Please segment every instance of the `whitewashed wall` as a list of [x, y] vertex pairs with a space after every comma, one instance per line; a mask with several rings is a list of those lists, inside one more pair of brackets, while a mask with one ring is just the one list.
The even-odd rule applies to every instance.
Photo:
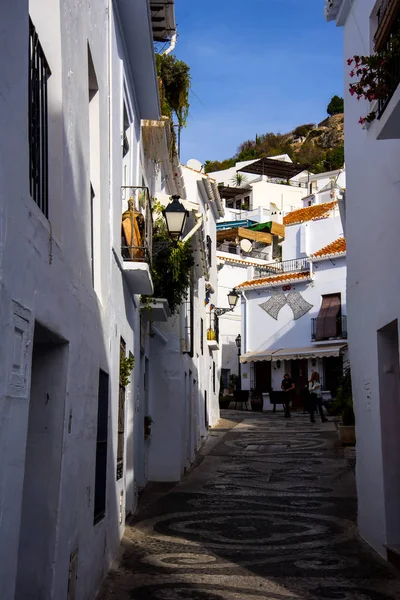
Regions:
[[[384, 390], [390, 389], [390, 365], [397, 362], [394, 344], [394, 355], [379, 370], [378, 345], [378, 330], [400, 318], [399, 298], [400, 286], [397, 245], [400, 216], [398, 162], [400, 140], [377, 140], [380, 124], [377, 120], [366, 131], [358, 123], [359, 118], [371, 110], [365, 101], [352, 98], [347, 91], [350, 80], [348, 67], [344, 61], [345, 83], [345, 145], [347, 176], [346, 207], [346, 226], [348, 261], [348, 312], [349, 344], [356, 418], [357, 455], [358, 521], [361, 536], [377, 551], [386, 557], [384, 543], [400, 544], [400, 527], [388, 527], [388, 515], [392, 509], [391, 502], [397, 502], [397, 515], [400, 496], [397, 483], [400, 479], [398, 430], [394, 432], [388, 420], [382, 420], [382, 411], [392, 400]], [[355, 0], [345, 23], [344, 32], [344, 59], [363, 53], [372, 46], [370, 16], [375, 4], [375, 0]], [[392, 418], [398, 428], [398, 394], [395, 398], [396, 408], [392, 407]], [[384, 387], [379, 390], [379, 376]]]
[[[213, 253], [209, 279], [207, 282], [201, 271], [200, 266], [199, 246], [197, 236], [192, 239], [195, 250], [194, 324], [192, 333], [193, 345], [193, 358], [186, 353], [182, 353], [182, 340], [185, 336], [183, 320], [180, 314], [174, 315], [165, 323], [155, 324], [155, 334], [151, 341], [151, 367], [153, 375], [150, 382], [149, 410], [154, 422], [152, 426], [152, 434], [148, 443], [148, 479], [152, 481], [179, 481], [185, 471], [193, 462], [195, 454], [208, 434], [206, 426], [206, 413], [209, 427], [215, 425], [219, 418], [219, 405], [218, 400], [220, 372], [219, 350], [210, 350], [207, 340], [207, 330], [210, 325], [210, 304], [217, 304], [216, 227], [216, 207], [205, 195], [202, 183], [203, 176], [189, 169], [183, 168], [187, 200], [198, 204], [198, 211], [203, 217], [203, 228], [202, 235], [211, 237]], [[206, 283], [210, 284], [214, 290], [209, 304], [205, 306]], [[200, 324], [203, 318], [203, 352], [201, 349]], [[213, 384], [213, 362], [215, 362], [215, 392]]]
[[313, 254], [319, 250], [343, 236], [343, 228], [338, 210], [335, 211], [337, 216], [316, 220], [318, 221], [308, 221], [300, 224], [285, 226], [285, 238], [282, 244], [282, 260], [289, 260], [298, 257], [304, 257]]
[[[0, 77], [3, 83], [0, 101], [0, 124], [10, 143], [0, 148], [0, 177], [3, 192], [0, 207], [0, 288], [1, 300], [0, 327], [2, 343], [0, 353], [0, 519], [0, 597], [14, 599], [15, 584], [18, 579], [16, 598], [66, 598], [70, 553], [80, 551], [76, 600], [91, 600], [118, 547], [126, 513], [134, 509], [134, 412], [131, 404], [140, 380], [138, 321], [138, 309], [126, 287], [112, 251], [120, 252], [121, 183], [122, 61], [126, 60], [113, 15], [113, 5], [105, 0], [90, 5], [67, 1], [58, 7], [48, 0], [12, 3], [1, 19], [5, 29], [1, 39]], [[29, 405], [32, 346], [35, 320], [63, 340], [64, 357], [59, 374], [62, 389], [48, 377], [49, 404], [56, 403], [52, 433], [52, 447], [37, 445], [36, 460], [43, 478], [38, 477], [30, 511], [24, 511], [18, 572], [18, 554]], [[49, 221], [30, 198], [28, 186], [28, 93], [27, 70], [28, 42], [28, 8], [53, 74], [49, 80]], [[108, 464], [106, 517], [94, 526], [93, 518], [99, 367], [109, 374]], [[93, 290], [90, 257], [90, 179], [95, 174], [90, 171], [88, 87], [88, 43], [93, 59], [98, 84], [97, 207], [101, 216], [96, 231], [95, 260], [102, 268]], [[124, 478], [115, 484], [120, 335], [138, 360], [126, 401]], [[133, 82], [127, 82], [133, 118], [132, 147], [138, 149], [140, 114], [135, 103]], [[22, 342], [17, 386], [10, 358], [13, 345]], [[59, 473], [59, 495], [49, 496], [47, 485], [54, 486], [55, 473]], [[138, 181], [138, 154], [132, 158], [132, 184]], [[37, 540], [50, 547], [47, 563], [41, 561], [43, 554]], [[38, 508], [31, 519], [34, 507], [45, 506], [48, 501], [53, 521]], [[108, 86], [108, 33], [110, 37], [111, 91]], [[48, 459], [59, 452], [61, 458], [57, 468]], [[112, 100], [109, 131], [109, 91]], [[150, 28], [142, 27], [148, 31], [149, 43], [152, 48]], [[157, 96], [148, 103], [157, 106]], [[33, 480], [34, 470], [27, 477]]]

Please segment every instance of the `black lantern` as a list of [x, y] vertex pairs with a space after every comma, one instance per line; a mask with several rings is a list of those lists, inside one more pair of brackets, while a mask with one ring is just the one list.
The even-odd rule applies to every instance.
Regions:
[[235, 340], [235, 342], [239, 352], [240, 352], [241, 348], [241, 336], [239, 333]]
[[178, 240], [181, 236], [185, 226], [186, 221], [188, 217], [188, 212], [185, 208], [180, 201], [180, 196], [176, 195], [172, 197], [172, 201], [162, 212], [165, 219], [168, 231], [169, 236], [173, 239]]
[[236, 307], [239, 297], [239, 296], [238, 292], [234, 289], [230, 291], [228, 295], [228, 302], [231, 310], [234, 310], [235, 306]]

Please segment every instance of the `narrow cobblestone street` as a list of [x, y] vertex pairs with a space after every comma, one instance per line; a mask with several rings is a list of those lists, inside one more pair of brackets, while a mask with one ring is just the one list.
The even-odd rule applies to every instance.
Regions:
[[359, 541], [355, 527], [356, 507], [354, 474], [338, 443], [336, 429], [333, 423], [311, 425], [306, 415], [296, 414], [284, 421], [281, 414], [273, 415], [224, 411], [224, 420], [212, 434], [200, 463], [180, 484], [142, 509], [124, 538], [125, 553], [118, 570], [109, 575], [99, 595], [99, 600], [252, 600], [259, 599], [272, 600], [311, 599], [374, 600], [400, 599], [400, 581], [392, 570]]

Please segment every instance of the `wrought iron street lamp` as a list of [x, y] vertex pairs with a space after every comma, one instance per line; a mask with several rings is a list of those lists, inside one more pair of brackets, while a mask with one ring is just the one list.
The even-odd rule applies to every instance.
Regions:
[[188, 217], [188, 212], [185, 208], [180, 201], [180, 196], [174, 195], [172, 197], [172, 201], [162, 212], [165, 219], [169, 236], [174, 240], [178, 240], [181, 236], [185, 226], [186, 221]]
[[215, 308], [215, 313], [217, 316], [221, 316], [226, 313], [229, 312], [233, 311], [237, 305], [240, 294], [234, 289], [227, 294], [228, 300], [229, 308]]
[[238, 350], [238, 373], [237, 390], [240, 391], [241, 389], [241, 365], [240, 361], [241, 351], [241, 336], [239, 333], [235, 340], [236, 345]]

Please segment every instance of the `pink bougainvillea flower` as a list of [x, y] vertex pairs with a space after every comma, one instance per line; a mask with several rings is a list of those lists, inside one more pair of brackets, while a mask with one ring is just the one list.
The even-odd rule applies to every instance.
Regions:
[[349, 73], [350, 77], [354, 77], [355, 75], [354, 70]]
[[365, 119], [362, 117], [360, 117], [359, 121], [358, 123], [362, 125], [363, 123], [364, 125]]
[[349, 58], [347, 61], [348, 66], [351, 66], [354, 61], [352, 60], [354, 59]]
[[356, 91], [352, 88], [350, 88], [350, 92], [351, 96], [354, 96], [355, 92]]

